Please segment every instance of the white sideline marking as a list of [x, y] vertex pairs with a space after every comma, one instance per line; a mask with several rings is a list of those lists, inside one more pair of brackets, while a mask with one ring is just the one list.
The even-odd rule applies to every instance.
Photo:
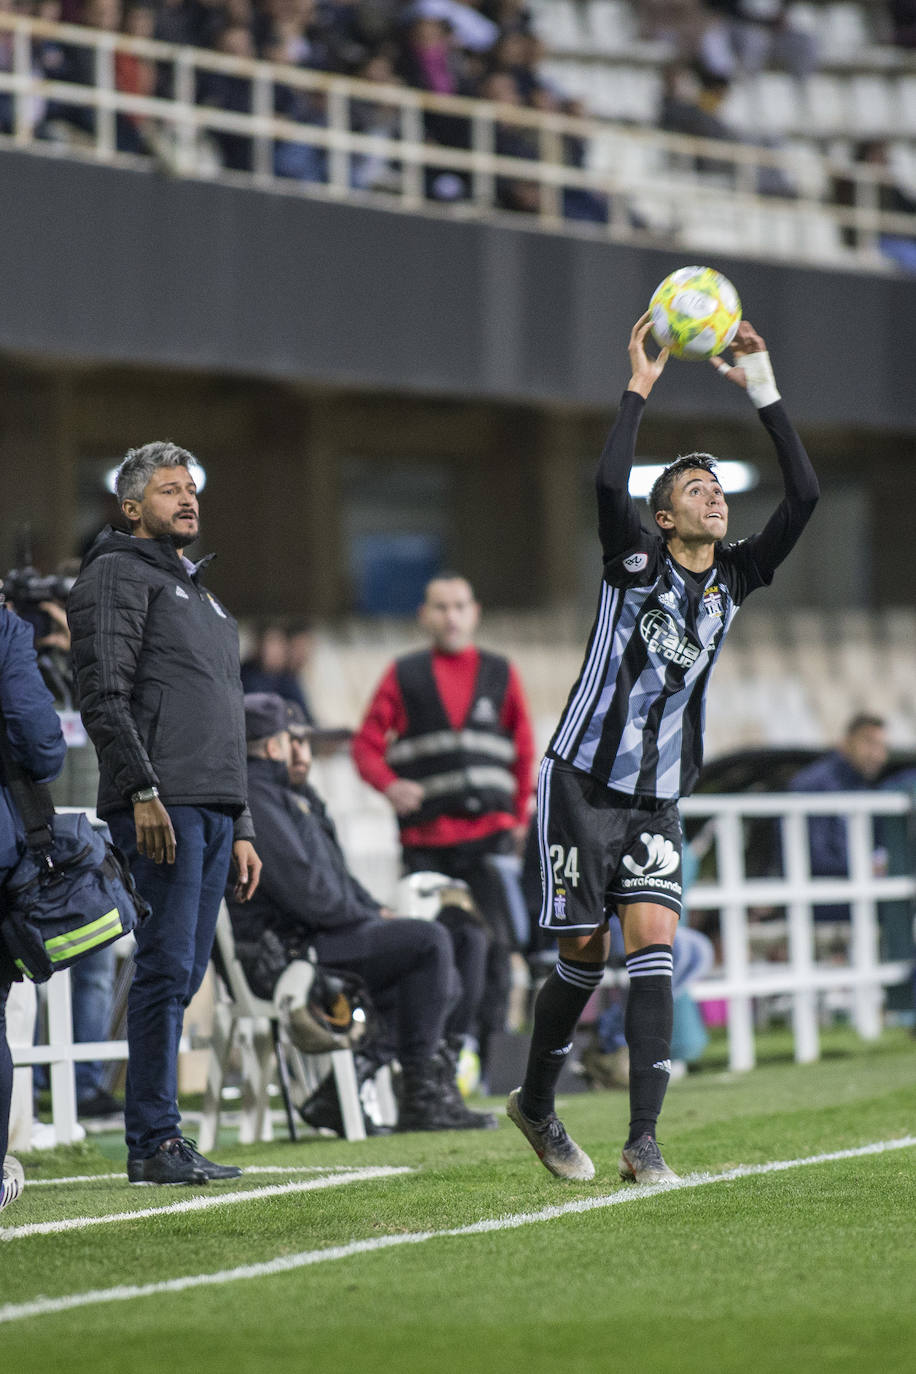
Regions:
[[[331, 1166], [244, 1166], [243, 1175], [277, 1175], [346, 1173], [359, 1174], [374, 1166], [344, 1165]], [[27, 1176], [27, 1184], [30, 1189], [34, 1187], [89, 1183], [101, 1181], [119, 1181], [124, 1184], [127, 1180], [126, 1171], [78, 1176], [58, 1177], [35, 1179]]]
[[0, 1243], [37, 1235], [54, 1234], [121, 1222], [158, 1216], [180, 1214], [229, 1206], [248, 1201], [305, 1192], [345, 1184], [413, 1172], [409, 1166], [380, 1166], [364, 1168], [358, 1175], [352, 1172], [336, 1173], [305, 1181], [219, 1194], [198, 1194], [186, 1201], [98, 1216], [80, 1217], [0, 1229]]
[[321, 1263], [408, 1244], [418, 1244], [437, 1238], [460, 1237], [519, 1227], [654, 1197], [660, 1194], [823, 1163], [867, 1156], [916, 1146], [916, 1137], [908, 1137], [802, 1158], [741, 1166], [716, 1174], [694, 1174], [667, 1185], [624, 1187], [609, 1195], [580, 1199], [536, 1212], [490, 1218], [461, 1227], [428, 1232], [392, 1234], [277, 1258], [273, 1260], [210, 1273], [184, 1276], [145, 1285], [121, 1285], [0, 1307], [0, 1324], [107, 1302], [132, 1300], [136, 1298], [277, 1275]]

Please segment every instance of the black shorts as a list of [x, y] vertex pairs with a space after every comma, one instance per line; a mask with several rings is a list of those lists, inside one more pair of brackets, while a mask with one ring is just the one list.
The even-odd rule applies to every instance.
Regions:
[[681, 859], [682, 831], [677, 801], [661, 801], [651, 808], [628, 804], [612, 794], [599, 780], [550, 757], [543, 760], [538, 777], [538, 835], [543, 894], [539, 925], [557, 935], [579, 934], [599, 928], [613, 909], [639, 902], [651, 902], [681, 914], [682, 884]]

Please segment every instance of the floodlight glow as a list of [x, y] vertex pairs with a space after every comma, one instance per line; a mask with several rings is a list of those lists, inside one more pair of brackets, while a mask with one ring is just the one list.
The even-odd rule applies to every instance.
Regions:
[[[759, 481], [759, 473], [754, 465], [739, 461], [724, 460], [716, 462], [716, 474], [727, 497], [755, 488]], [[664, 470], [665, 464], [640, 464], [632, 468], [628, 486], [629, 494], [635, 498], [647, 498], [654, 483]]]
[[[204, 468], [198, 463], [188, 464], [188, 471], [196, 483], [198, 494], [206, 486], [206, 474]], [[116, 494], [116, 480], [118, 467], [114, 466], [106, 472], [104, 482], [105, 487], [111, 494]]]

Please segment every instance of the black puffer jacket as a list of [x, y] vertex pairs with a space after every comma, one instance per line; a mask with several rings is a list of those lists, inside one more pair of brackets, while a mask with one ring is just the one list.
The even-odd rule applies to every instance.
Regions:
[[244, 713], [236, 622], [198, 580], [206, 559], [192, 576], [167, 540], [138, 539], [106, 528], [90, 549], [70, 596], [68, 612], [82, 720], [97, 751], [100, 769], [98, 812], [102, 816], [129, 805], [130, 794], [146, 786], [157, 785], [164, 805], [230, 806], [236, 815], [236, 839], [254, 837], [246, 802], [247, 788]]

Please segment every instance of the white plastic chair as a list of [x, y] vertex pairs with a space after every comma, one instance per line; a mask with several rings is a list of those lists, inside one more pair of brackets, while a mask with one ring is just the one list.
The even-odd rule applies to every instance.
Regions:
[[[242, 1084], [240, 1144], [273, 1139], [273, 1127], [270, 1113], [269, 1086], [276, 1068], [285, 1087], [290, 1078], [302, 1102], [331, 1070], [334, 1075], [347, 1140], [365, 1140], [366, 1134], [352, 1050], [343, 1049], [320, 1055], [305, 1055], [285, 1038], [282, 1018], [272, 1001], [254, 996], [236, 953], [229, 911], [223, 902], [217, 922], [216, 945], [223, 971], [220, 978], [226, 992], [214, 1007], [211, 1053], [199, 1136], [202, 1153], [215, 1147], [222, 1106], [222, 1092], [233, 1047], [237, 1047], [241, 1058]], [[295, 1139], [295, 1125], [288, 1107], [289, 1132]]]

